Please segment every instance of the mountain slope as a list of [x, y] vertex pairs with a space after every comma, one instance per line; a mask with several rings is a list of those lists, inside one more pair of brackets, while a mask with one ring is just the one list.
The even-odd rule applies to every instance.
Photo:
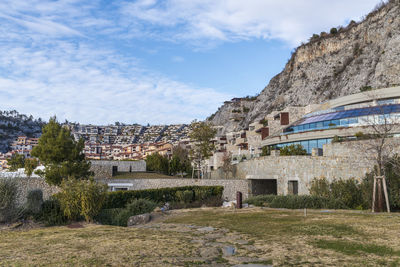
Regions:
[[34, 120], [32, 116], [27, 116], [23, 114], [20, 114], [16, 111], [0, 111], [0, 152], [7, 152], [11, 143], [19, 136], [39, 137], [42, 131], [43, 122], [39, 119], [40, 120]]
[[225, 131], [243, 129], [256, 119], [260, 119], [273, 110], [283, 108], [289, 105], [307, 105], [311, 103], [319, 103], [337, 97], [359, 92], [361, 87], [370, 86], [374, 88], [387, 87], [400, 84], [400, 0], [392, 0], [373, 11], [360, 24], [353, 21], [346, 27], [339, 29], [337, 33], [314, 35], [309, 42], [298, 47], [281, 73], [272, 78], [270, 82], [251, 104], [250, 109], [239, 121], [230, 119], [233, 107], [231, 102], [225, 104], [209, 119], [213, 124], [224, 126]]

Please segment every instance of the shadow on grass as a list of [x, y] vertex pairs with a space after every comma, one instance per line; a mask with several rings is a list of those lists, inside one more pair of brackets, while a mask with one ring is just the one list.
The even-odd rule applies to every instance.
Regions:
[[323, 249], [327, 249], [342, 253], [348, 255], [357, 255], [361, 252], [369, 254], [374, 254], [380, 256], [400, 256], [400, 251], [396, 251], [389, 247], [380, 245], [372, 244], [364, 244], [356, 242], [340, 240], [317, 240], [309, 243], [315, 247]]

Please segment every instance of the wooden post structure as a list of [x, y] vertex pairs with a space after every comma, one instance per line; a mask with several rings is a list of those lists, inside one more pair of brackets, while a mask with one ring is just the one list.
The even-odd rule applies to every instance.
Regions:
[[[382, 197], [382, 191], [383, 191], [385, 199], [386, 208], [388, 213], [390, 213], [390, 208], [388, 196], [386, 181], [385, 176], [374, 176], [373, 188], [372, 207], [372, 212], [379, 212], [383, 211], [382, 202], [383, 202]], [[378, 200], [378, 205], [376, 208], [376, 200]], [[378, 195], [376, 196], [377, 191], [378, 191]]]

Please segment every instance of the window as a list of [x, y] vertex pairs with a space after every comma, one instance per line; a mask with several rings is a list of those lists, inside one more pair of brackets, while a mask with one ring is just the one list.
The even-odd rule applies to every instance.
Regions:
[[291, 195], [298, 195], [298, 181], [289, 181], [288, 184], [288, 194]]

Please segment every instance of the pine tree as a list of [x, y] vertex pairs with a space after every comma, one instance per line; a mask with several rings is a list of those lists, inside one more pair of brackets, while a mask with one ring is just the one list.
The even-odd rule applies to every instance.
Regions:
[[84, 140], [75, 141], [69, 130], [63, 127], [57, 122], [56, 117], [52, 117], [47, 125], [44, 126], [42, 130], [42, 135], [39, 140], [37, 146], [33, 149], [31, 154], [39, 159], [45, 166], [45, 170], [37, 173], [45, 178], [47, 183], [54, 185], [60, 185], [63, 179], [69, 178], [82, 179], [88, 179], [92, 174], [90, 171], [90, 162], [85, 161], [85, 156], [83, 152], [84, 144]]

